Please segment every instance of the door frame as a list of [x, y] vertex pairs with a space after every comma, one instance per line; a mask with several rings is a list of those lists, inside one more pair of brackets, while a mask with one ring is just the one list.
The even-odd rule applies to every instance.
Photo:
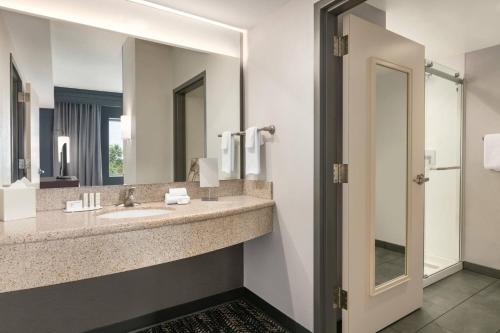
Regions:
[[[26, 110], [23, 102], [19, 102], [18, 95], [24, 91], [24, 83], [12, 54], [10, 54], [10, 135], [10, 146], [11, 150], [10, 154], [11, 160], [11, 181], [12, 183], [21, 178], [27, 176], [26, 168], [23, 169], [19, 168], [19, 157], [25, 160], [26, 156], [25, 147], [25, 134]], [[22, 108], [22, 115], [18, 114]]]
[[340, 34], [339, 23], [339, 16], [353, 8], [365, 2], [367, 0], [323, 0], [315, 3], [314, 14], [315, 53], [314, 100], [314, 332], [336, 332], [341, 326], [341, 315], [340, 310], [334, 310], [334, 290], [342, 286], [342, 184], [333, 184], [333, 163], [342, 163], [343, 153], [343, 120], [342, 87], [343, 83], [342, 66], [342, 57], [336, 57], [333, 53], [333, 36]]
[[204, 102], [204, 114], [205, 144], [204, 149], [206, 157], [207, 149], [207, 123], [206, 88], [206, 71], [204, 71], [184, 83], [173, 90], [173, 122], [174, 148], [174, 181], [179, 182], [186, 182], [186, 119], [185, 115], [186, 109], [185, 98], [186, 94], [202, 86], [203, 86], [205, 99]]

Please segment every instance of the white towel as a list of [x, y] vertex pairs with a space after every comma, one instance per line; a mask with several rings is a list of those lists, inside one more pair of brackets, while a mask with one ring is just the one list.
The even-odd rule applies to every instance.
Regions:
[[489, 170], [500, 171], [500, 134], [489, 134], [484, 137], [484, 168]]
[[185, 188], [169, 188], [169, 194], [175, 196], [187, 196], [187, 189]]
[[165, 196], [165, 202], [167, 205], [178, 204], [188, 204], [190, 201], [190, 197], [186, 195], [174, 195], [167, 193]]
[[224, 173], [232, 174], [234, 167], [234, 141], [231, 132], [227, 131], [222, 133], [221, 148], [221, 168]]
[[246, 175], [259, 175], [261, 171], [260, 168], [260, 149], [263, 142], [261, 139], [261, 135], [256, 127], [249, 127], [245, 132], [245, 155]]

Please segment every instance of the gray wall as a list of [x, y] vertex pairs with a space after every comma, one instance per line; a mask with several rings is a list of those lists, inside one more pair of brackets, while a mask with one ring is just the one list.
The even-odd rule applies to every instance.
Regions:
[[81, 281], [22, 291], [0, 294], [0, 332], [5, 333], [33, 332], [42, 333], [63, 333], [80, 332], [120, 322], [167, 308], [241, 287], [243, 283], [243, 250], [241, 244], [232, 247], [187, 259], [148, 268]]
[[500, 203], [499, 199], [500, 187], [500, 173], [483, 169], [483, 143], [482, 138], [485, 134], [500, 133], [500, 45], [466, 54], [465, 75], [466, 124], [465, 145], [465, 213], [464, 240], [465, 260], [474, 263], [500, 269]]

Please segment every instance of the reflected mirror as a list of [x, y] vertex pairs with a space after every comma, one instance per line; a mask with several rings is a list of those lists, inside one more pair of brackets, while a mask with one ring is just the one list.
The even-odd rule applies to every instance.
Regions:
[[409, 86], [408, 85], [410, 73], [403, 68], [376, 60], [373, 64], [374, 81], [372, 111], [373, 119], [374, 171], [374, 195], [373, 199], [374, 209], [373, 256], [374, 264], [372, 270], [372, 291], [377, 292], [381, 286], [391, 285], [404, 279], [407, 274], [407, 239], [408, 153]]
[[[42, 188], [61, 187], [158, 183], [198, 180], [198, 158], [220, 158], [221, 139], [217, 135], [225, 131], [240, 132], [240, 58], [208, 53], [147, 41], [123, 34], [66, 22], [52, 20], [0, 10], [0, 59], [5, 66], [0, 67], [0, 84], [6, 93], [1, 96], [2, 101], [1, 145], [1, 184], [7, 185], [25, 176]], [[220, 172], [219, 179], [240, 179], [240, 152], [239, 137], [234, 137], [232, 172]]]

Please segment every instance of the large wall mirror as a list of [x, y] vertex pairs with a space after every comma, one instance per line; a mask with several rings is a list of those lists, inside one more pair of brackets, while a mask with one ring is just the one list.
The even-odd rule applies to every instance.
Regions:
[[372, 162], [372, 249], [371, 287], [372, 295], [379, 293], [407, 280], [408, 254], [407, 234], [409, 230], [408, 222], [409, 182], [408, 170], [410, 163], [410, 144], [409, 121], [411, 117], [410, 102], [411, 98], [410, 94], [411, 70], [375, 58], [372, 62], [372, 113]]
[[[25, 176], [42, 188], [59, 187], [162, 183], [177, 181], [198, 181], [197, 160], [204, 157], [220, 158], [220, 133], [227, 131], [237, 132], [241, 130], [240, 75], [240, 58], [197, 51], [153, 42], [118, 33], [66, 22], [52, 20], [0, 10], [0, 30], [1, 142], [1, 184], [7, 185]], [[240, 143], [235, 141], [232, 172], [220, 172], [219, 179], [240, 179]]]

